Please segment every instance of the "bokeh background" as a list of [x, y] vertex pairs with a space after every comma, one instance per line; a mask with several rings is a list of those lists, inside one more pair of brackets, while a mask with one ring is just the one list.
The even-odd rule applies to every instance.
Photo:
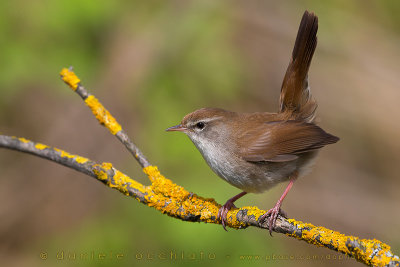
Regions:
[[[100, 162], [107, 161], [143, 183], [149, 183], [137, 163], [116, 139], [98, 124], [80, 98], [64, 85], [58, 74], [62, 67], [72, 66], [87, 88], [103, 102], [152, 162], [168, 177], [188, 190], [223, 203], [239, 191], [218, 178], [207, 166], [200, 154], [183, 134], [164, 132], [167, 127], [177, 124], [185, 114], [201, 107], [218, 107], [240, 111], [277, 111], [280, 86], [288, 63], [299, 23], [305, 8], [319, 15], [319, 42], [309, 74], [312, 91], [319, 104], [318, 121], [325, 130], [340, 137], [340, 142], [323, 149], [313, 172], [296, 183], [283, 204], [290, 217], [364, 238], [375, 238], [387, 242], [398, 255], [400, 251], [399, 175], [400, 171], [400, 47], [400, 2], [395, 0], [381, 1], [364, 0], [352, 1], [265, 1], [258, 0], [244, 1], [183, 0], [163, 1], [101, 1], [79, 0], [39, 1], [17, 0], [0, 2], [0, 130], [3, 134], [19, 136], [61, 148]], [[222, 231], [222, 226], [183, 222], [164, 215], [104, 186], [91, 178], [51, 162], [18, 152], [0, 149], [0, 258], [3, 266], [50, 266], [82, 264], [86, 266], [185, 265], [232, 266], [266, 265], [271, 266], [312, 266], [361, 265], [330, 250], [316, 247], [278, 234], [271, 238], [267, 232], [256, 229]], [[265, 209], [272, 207], [286, 185], [282, 184], [264, 194], [247, 196], [237, 202], [238, 206], [255, 205]], [[73, 255], [107, 253], [107, 260], [83, 260], [67, 258]], [[298, 260], [273, 260], [274, 255], [279, 258], [293, 256]], [[40, 259], [40, 253], [47, 253], [47, 259]], [[117, 260], [115, 254], [124, 254], [123, 259]], [[64, 251], [64, 260], [56, 259]], [[160, 259], [157, 255], [166, 255], [168, 259]], [[169, 259], [172, 252], [176, 259]]]

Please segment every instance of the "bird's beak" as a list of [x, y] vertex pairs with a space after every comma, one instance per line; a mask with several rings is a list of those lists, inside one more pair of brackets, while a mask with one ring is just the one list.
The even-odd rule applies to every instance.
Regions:
[[177, 131], [184, 132], [188, 129], [180, 124], [179, 125], [173, 126], [169, 128], [166, 129], [166, 131]]

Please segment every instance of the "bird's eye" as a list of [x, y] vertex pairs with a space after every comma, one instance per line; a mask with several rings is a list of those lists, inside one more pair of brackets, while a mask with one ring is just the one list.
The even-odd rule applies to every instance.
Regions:
[[205, 127], [205, 123], [203, 122], [199, 122], [195, 125], [196, 127], [196, 128], [201, 130]]

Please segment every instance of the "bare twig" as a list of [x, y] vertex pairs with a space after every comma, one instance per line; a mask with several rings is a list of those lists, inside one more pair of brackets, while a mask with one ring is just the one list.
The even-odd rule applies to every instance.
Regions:
[[[88, 159], [61, 150], [20, 138], [0, 135], [0, 147], [12, 149], [32, 154], [61, 164], [91, 176], [102, 182], [110, 187], [118, 190], [124, 194], [132, 197], [145, 204], [171, 216], [185, 221], [202, 222], [220, 224], [217, 214], [220, 207], [213, 199], [204, 198], [187, 191], [162, 175], [156, 166], [151, 166], [137, 147], [129, 139], [120, 126], [107, 110], [92, 96], [79, 84], [79, 80], [74, 73], [64, 68], [61, 74], [64, 81], [78, 92], [92, 110], [99, 122], [105, 126], [124, 143], [141, 165], [151, 181], [151, 185], [147, 186], [141, 184], [114, 168], [111, 163], [96, 163]], [[367, 265], [374, 266], [400, 266], [400, 259], [391, 250], [390, 246], [378, 240], [372, 239], [362, 239], [352, 236], [348, 236], [326, 228], [290, 219], [286, 219], [279, 216], [274, 231], [285, 234], [318, 246], [325, 247], [346, 254]], [[228, 214], [227, 226], [237, 229], [241, 229], [251, 226], [268, 229], [268, 222], [259, 220], [261, 216], [266, 212], [255, 207], [241, 207], [243, 208], [230, 210]], [[117, 136], [121, 132], [123, 137]]]

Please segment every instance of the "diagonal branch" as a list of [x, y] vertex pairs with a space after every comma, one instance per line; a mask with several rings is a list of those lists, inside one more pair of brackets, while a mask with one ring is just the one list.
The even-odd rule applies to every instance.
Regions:
[[65, 83], [69, 85], [71, 89], [77, 93], [85, 102], [92, 111], [99, 123], [104, 126], [123, 143], [128, 150], [135, 158], [142, 167], [146, 167], [150, 165], [146, 158], [136, 145], [132, 142], [126, 133], [121, 126], [111, 114], [104, 107], [98, 100], [95, 96], [91, 94], [80, 84], [80, 80], [75, 74], [70, 66], [70, 69], [63, 68], [60, 74], [62, 79]]
[[[131, 197], [170, 216], [186, 221], [201, 222], [218, 224], [222, 223], [217, 216], [220, 205], [216, 203], [214, 199], [204, 198], [190, 192], [166, 178], [159, 172], [157, 166], [151, 166], [144, 156], [129, 138], [118, 123], [93, 95], [89, 94], [80, 84], [80, 80], [71, 70], [63, 69], [61, 73], [63, 80], [83, 98], [101, 124], [108, 128], [128, 149], [135, 157], [151, 181], [151, 185], [145, 186], [129, 177], [113, 167], [112, 163], [97, 163], [83, 157], [71, 154], [65, 151], [21, 138], [0, 135], [0, 147], [11, 149], [32, 154], [58, 163], [76, 170], [95, 178], [110, 187], [118, 190], [122, 193]], [[367, 265], [374, 266], [400, 266], [400, 259], [391, 250], [390, 246], [378, 240], [372, 239], [362, 239], [352, 236], [348, 236], [326, 228], [278, 216], [275, 232], [282, 233], [306, 242], [346, 254]], [[268, 223], [258, 219], [266, 212], [255, 207], [243, 207], [228, 211], [228, 219], [227, 226], [237, 229], [242, 229], [250, 226], [268, 229]]]

